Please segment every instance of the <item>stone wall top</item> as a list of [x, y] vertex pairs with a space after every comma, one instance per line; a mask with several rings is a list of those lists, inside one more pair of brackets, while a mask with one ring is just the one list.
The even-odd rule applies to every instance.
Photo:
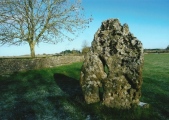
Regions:
[[46, 57], [30, 58], [1, 58], [0, 61], [0, 75], [5, 74], [9, 74], [14, 72], [25, 71], [29, 70], [45, 68], [58, 66], [66, 64], [69, 64], [75, 62], [83, 61], [84, 59], [84, 57], [82, 56], [54, 56], [50, 57]]

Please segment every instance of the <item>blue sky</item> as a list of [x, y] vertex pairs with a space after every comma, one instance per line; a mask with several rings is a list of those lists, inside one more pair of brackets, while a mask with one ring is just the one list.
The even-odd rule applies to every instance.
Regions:
[[[129, 26], [130, 32], [134, 34], [143, 44], [143, 47], [147, 49], [152, 48], [166, 48], [169, 43], [169, 0], [82, 0], [82, 5], [84, 8], [86, 17], [90, 17], [91, 14], [93, 18], [93, 22], [89, 24], [90, 27], [80, 34], [78, 38], [71, 42], [66, 40], [55, 45], [47, 44], [41, 44], [38, 46], [36, 46], [35, 50], [36, 54], [42, 54], [44, 53], [49, 54], [58, 53], [62, 51], [67, 49], [72, 50], [74, 49], [81, 50], [82, 48], [83, 41], [86, 40], [90, 46], [93, 39], [93, 37], [95, 33], [100, 26], [102, 21], [103, 21], [110, 18], [117, 18], [120, 20], [121, 24], [127, 23]], [[0, 56], [14, 56], [21, 55], [30, 54], [30, 52], [28, 44], [27, 45], [19, 46], [0, 46]]]

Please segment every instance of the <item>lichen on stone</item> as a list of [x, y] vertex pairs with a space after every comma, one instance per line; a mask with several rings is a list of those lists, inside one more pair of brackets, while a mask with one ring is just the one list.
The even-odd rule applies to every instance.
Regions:
[[114, 108], [123, 108], [121, 109], [129, 108], [133, 105], [138, 104], [141, 96], [142, 75], [143, 59], [143, 51], [142, 44], [134, 35], [130, 33], [128, 24], [121, 25], [118, 19], [108, 19], [110, 20], [103, 21], [101, 26], [95, 34], [90, 51], [86, 54], [84, 62], [82, 68], [81, 73], [81, 77], [80, 82], [85, 99], [88, 104], [97, 102], [102, 101], [104, 105]]

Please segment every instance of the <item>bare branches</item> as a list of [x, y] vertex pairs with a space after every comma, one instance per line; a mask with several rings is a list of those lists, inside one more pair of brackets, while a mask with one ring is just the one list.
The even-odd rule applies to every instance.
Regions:
[[15, 44], [19, 45], [25, 42], [37, 44], [41, 42], [50, 43], [56, 43], [63, 39], [73, 40], [73, 36], [76, 37], [80, 31], [84, 30], [84, 29], [89, 26], [87, 24], [92, 20], [90, 19], [85, 19], [83, 11], [80, 0], [74, 0], [72, 3], [72, 0], [5, 0], [0, 2], [0, 44], [11, 44], [9, 45]]

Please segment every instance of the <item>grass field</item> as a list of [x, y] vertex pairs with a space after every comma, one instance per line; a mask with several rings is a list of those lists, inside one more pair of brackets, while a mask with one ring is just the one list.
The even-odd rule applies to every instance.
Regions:
[[99, 103], [87, 105], [84, 100], [82, 94], [79, 84], [80, 70], [82, 63], [74, 63], [70, 65], [62, 66], [54, 68], [43, 69], [39, 70], [33, 70], [25, 72], [15, 73], [11, 75], [1, 76], [0, 79], [0, 120], [64, 120], [144, 120], [148, 119], [157, 120], [165, 120], [169, 119], [169, 58], [169, 54], [146, 54], [145, 59], [143, 73], [143, 79], [142, 94], [141, 101], [151, 104], [149, 109], [140, 108], [139, 107], [128, 110], [121, 110], [108, 108]]
[[160, 119], [165, 119], [163, 120], [169, 119], [169, 54], [147, 54], [146, 56], [145, 54], [145, 59], [143, 73], [143, 81], [142, 92], [142, 96], [141, 100], [146, 102], [150, 104], [152, 107], [155, 113], [159, 115]]

